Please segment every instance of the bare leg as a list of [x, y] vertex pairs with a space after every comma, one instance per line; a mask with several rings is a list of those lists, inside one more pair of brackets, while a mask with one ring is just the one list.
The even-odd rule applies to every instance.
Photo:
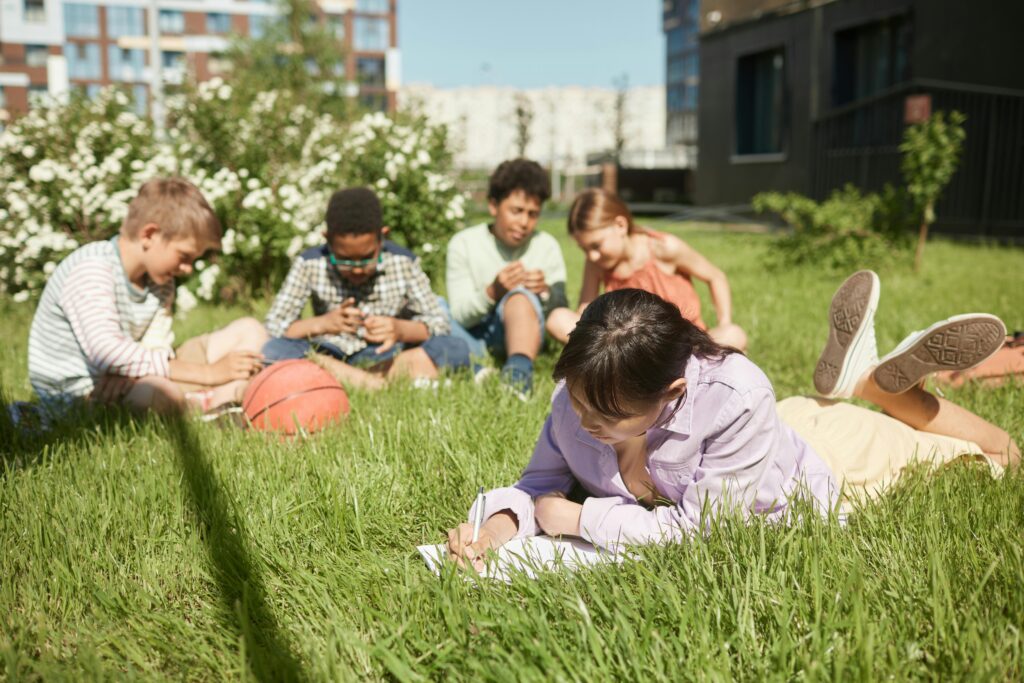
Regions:
[[269, 340], [269, 336], [264, 326], [257, 320], [251, 317], [236, 320], [226, 326], [211, 333], [207, 345], [207, 355], [206, 362], [211, 364], [216, 362], [232, 351], [252, 351], [259, 352], [265, 343]]
[[926, 391], [919, 385], [899, 394], [888, 393], [879, 389], [870, 372], [859, 381], [854, 396], [872, 402], [894, 418], [917, 430], [966, 440], [977, 444], [987, 456], [1004, 466], [1019, 464], [1021, 458], [1020, 449], [1007, 432], [960, 406]]
[[150, 410], [158, 414], [165, 415], [180, 414], [186, 410], [186, 402], [184, 392], [171, 380], [163, 377], [147, 376], [136, 381], [123, 398], [123, 403], [133, 410], [140, 412]]
[[540, 322], [531, 302], [525, 295], [517, 293], [509, 297], [505, 303], [504, 310], [504, 322], [506, 349], [509, 356], [520, 354], [535, 360], [540, 348], [541, 339], [539, 326]]
[[748, 339], [744, 330], [739, 326], [731, 322], [730, 324], [717, 326], [708, 330], [709, 336], [718, 344], [734, 348], [742, 352], [746, 352], [748, 344]]
[[343, 362], [325, 354], [315, 354], [310, 360], [319, 365], [329, 372], [341, 383], [352, 387], [374, 391], [385, 387], [387, 382], [384, 378]]
[[401, 352], [386, 370], [386, 378], [391, 379], [402, 376], [413, 379], [422, 378], [435, 379], [438, 375], [438, 370], [429, 356], [423, 349], [418, 347]]
[[581, 316], [577, 313], [568, 308], [561, 307], [553, 310], [547, 317], [546, 330], [553, 338], [563, 344], [567, 343], [569, 335], [575, 327]]

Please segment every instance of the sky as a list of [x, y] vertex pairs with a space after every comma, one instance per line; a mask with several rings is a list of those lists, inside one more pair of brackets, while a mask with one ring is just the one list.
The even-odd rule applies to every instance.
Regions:
[[661, 28], [661, 0], [398, 0], [398, 43], [401, 53], [402, 83], [429, 83], [439, 87], [498, 85], [527, 89], [556, 85], [572, 85], [613, 87], [613, 81], [625, 73], [630, 86], [664, 84], [665, 40]]

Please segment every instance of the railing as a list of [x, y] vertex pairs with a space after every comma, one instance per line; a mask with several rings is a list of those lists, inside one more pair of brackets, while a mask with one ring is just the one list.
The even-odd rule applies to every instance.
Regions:
[[967, 116], [965, 145], [958, 169], [935, 209], [938, 219], [934, 229], [941, 232], [1018, 241], [1024, 240], [1024, 92], [926, 80], [916, 80], [863, 100], [832, 111], [814, 123], [811, 140], [812, 194], [819, 200], [848, 182], [866, 190], [879, 190], [887, 183], [901, 184], [899, 145], [904, 131], [904, 102], [908, 95], [929, 94], [932, 100], [932, 112], [958, 110]]

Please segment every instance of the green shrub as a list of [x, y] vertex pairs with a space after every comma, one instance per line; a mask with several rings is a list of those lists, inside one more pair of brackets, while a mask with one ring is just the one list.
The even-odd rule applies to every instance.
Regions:
[[775, 212], [792, 228], [791, 233], [776, 242], [776, 254], [784, 264], [814, 263], [831, 270], [842, 271], [862, 267], [878, 268], [906, 258], [913, 231], [920, 229], [915, 267], [919, 264], [928, 225], [934, 221], [934, 203], [950, 180], [957, 165], [964, 136], [962, 125], [966, 117], [954, 110], [946, 120], [944, 112], [938, 112], [926, 121], [906, 128], [901, 146], [903, 183], [899, 189], [887, 184], [881, 193], [863, 193], [851, 183], [835, 191], [822, 203], [796, 193], [761, 192], [753, 198], [752, 205], [758, 213]]

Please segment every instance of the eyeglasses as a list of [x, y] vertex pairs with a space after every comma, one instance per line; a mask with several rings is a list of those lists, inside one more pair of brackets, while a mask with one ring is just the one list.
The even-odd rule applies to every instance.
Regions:
[[337, 269], [342, 270], [369, 269], [371, 266], [375, 268], [381, 264], [383, 259], [383, 253], [378, 253], [376, 256], [364, 259], [349, 260], [336, 258], [333, 253], [329, 253], [329, 262]]

